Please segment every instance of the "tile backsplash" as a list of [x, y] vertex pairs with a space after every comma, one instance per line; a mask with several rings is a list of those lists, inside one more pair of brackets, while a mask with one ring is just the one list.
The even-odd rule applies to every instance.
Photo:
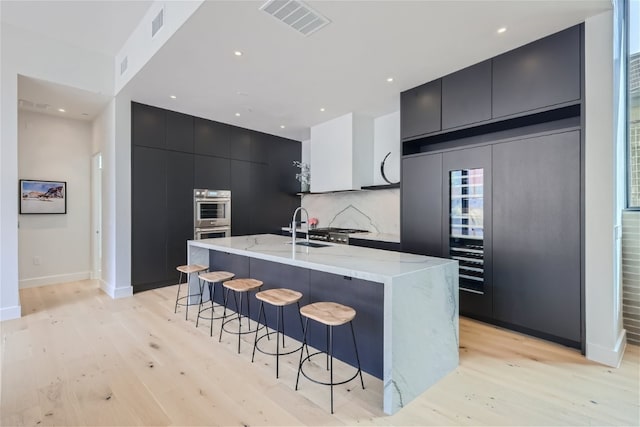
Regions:
[[309, 212], [309, 216], [319, 219], [318, 227], [334, 227], [363, 229], [372, 232], [400, 235], [400, 189], [386, 189], [384, 190], [376, 190], [354, 191], [320, 194], [308, 194], [303, 196], [301, 205]]

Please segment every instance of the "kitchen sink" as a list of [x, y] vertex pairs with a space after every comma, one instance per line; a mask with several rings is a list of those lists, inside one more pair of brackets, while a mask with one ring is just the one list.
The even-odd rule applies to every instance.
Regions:
[[[298, 241], [300, 242], [296, 242], [296, 245], [303, 246], [311, 247], [315, 248], [324, 247], [330, 246], [331, 245], [321, 243], [302, 241]], [[291, 242], [286, 242], [289, 244], [291, 244]]]

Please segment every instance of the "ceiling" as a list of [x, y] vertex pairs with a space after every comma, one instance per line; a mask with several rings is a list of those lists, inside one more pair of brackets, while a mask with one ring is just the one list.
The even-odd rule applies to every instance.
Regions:
[[[309, 1], [305, 2], [331, 21], [329, 25], [306, 37], [261, 11], [262, 1], [206, 1], [127, 85], [127, 90], [136, 101], [294, 139], [308, 139], [309, 127], [349, 112], [363, 113], [375, 117], [399, 110], [400, 92], [578, 23], [611, 7], [611, 0], [551, 1], [478, 1]], [[111, 29], [100, 16], [114, 16], [108, 5], [114, 4], [120, 16], [128, 15], [127, 25], [143, 16], [150, 2], [86, 2], [73, 3], [82, 7], [72, 11], [73, 21], [57, 10], [57, 2], [40, 2], [45, 15], [59, 17], [59, 24], [28, 22], [34, 10], [8, 8], [11, 16], [19, 18], [21, 23], [52, 31], [52, 37], [79, 41], [115, 55], [113, 34], [102, 41], [95, 28]], [[507, 32], [497, 34], [499, 27], [507, 27]], [[3, 0], [3, 21], [7, 8]], [[235, 56], [233, 51], [242, 51], [242, 56]]]

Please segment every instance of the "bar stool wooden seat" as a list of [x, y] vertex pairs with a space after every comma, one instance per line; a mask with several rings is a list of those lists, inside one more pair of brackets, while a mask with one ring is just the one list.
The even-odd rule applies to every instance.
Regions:
[[[251, 333], [255, 333], [257, 329], [251, 330], [250, 317], [250, 301], [249, 292], [258, 290], [262, 287], [263, 282], [259, 280], [250, 278], [243, 278], [239, 279], [235, 279], [223, 282], [223, 286], [226, 290], [224, 300], [224, 308], [219, 338], [220, 343], [223, 331], [229, 333], [238, 335], [238, 353], [240, 353], [240, 343], [241, 335]], [[233, 295], [236, 309], [236, 314], [227, 315], [229, 291], [233, 291]], [[227, 324], [236, 320], [238, 321], [238, 328], [236, 332], [225, 328]], [[246, 300], [247, 314], [242, 316], [242, 302], [244, 294], [247, 294]], [[242, 319], [247, 318], [248, 327], [246, 331], [242, 331]], [[259, 328], [259, 323], [256, 323], [256, 328]], [[227, 320], [227, 316], [231, 318]]]
[[[190, 275], [196, 273], [202, 272], [207, 270], [209, 267], [197, 264], [190, 264], [188, 265], [183, 265], [176, 267], [176, 270], [180, 272], [178, 287], [175, 306], [174, 313], [178, 313], [177, 312], [178, 305], [185, 306], [186, 310], [185, 319], [186, 321], [188, 318], [188, 307], [191, 305], [195, 305], [196, 303], [191, 301], [191, 298], [201, 297], [201, 292], [198, 294], [190, 294], [189, 289], [189, 283]], [[180, 296], [181, 285], [185, 283], [182, 283], [183, 275], [186, 275], [187, 295]], [[200, 302], [198, 300], [198, 305]]]
[[[302, 316], [299, 314], [300, 310], [299, 302], [303, 295], [302, 293], [290, 289], [282, 288], [276, 288], [258, 292], [255, 297], [260, 301], [260, 307], [258, 317], [258, 323], [264, 318], [264, 325], [267, 329], [266, 333], [258, 337], [259, 328], [256, 328], [252, 358], [252, 362], [254, 361], [256, 350], [267, 355], [276, 356], [276, 378], [279, 378], [279, 359], [280, 355], [286, 355], [294, 353], [301, 349], [303, 345], [297, 346], [295, 349], [280, 353], [280, 334], [282, 331], [282, 347], [285, 348], [285, 339], [284, 322], [283, 307], [294, 304], [298, 306], [298, 312], [300, 320], [301, 330], [304, 331]], [[276, 307], [276, 330], [269, 332], [264, 305], [266, 303]], [[268, 340], [272, 334], [276, 334], [276, 352], [274, 353], [261, 349], [258, 344], [265, 336]]]
[[[362, 387], [364, 390], [364, 385], [353, 326], [352, 322], [356, 315], [356, 311], [352, 308], [335, 302], [317, 302], [301, 307], [300, 314], [306, 318], [304, 328], [302, 347], [307, 347], [307, 357], [303, 358], [304, 352], [301, 353], [297, 376], [295, 389], [298, 389], [299, 378], [301, 373], [308, 379], [315, 383], [330, 386], [331, 402], [331, 412], [333, 415], [333, 386], [344, 384], [354, 379], [359, 375]], [[343, 381], [334, 382], [333, 373], [333, 327], [343, 325], [347, 323], [350, 325], [353, 341], [357, 364], [357, 370], [353, 376]], [[308, 350], [307, 338], [309, 323], [309, 319], [313, 320], [326, 326], [327, 340], [327, 352], [318, 351], [309, 355]], [[328, 370], [330, 370], [330, 382], [323, 382], [312, 378], [304, 372], [303, 365], [308, 362], [315, 354], [327, 353], [327, 358]]]
[[[214, 314], [214, 306], [219, 304], [215, 303], [214, 299], [215, 295], [215, 283], [221, 284], [226, 281], [234, 278], [236, 274], [225, 271], [213, 271], [211, 272], [202, 273], [198, 276], [201, 282], [200, 287], [201, 292], [200, 297], [200, 301], [198, 315], [196, 322], [196, 327], [198, 327], [199, 319], [202, 318], [206, 320], [210, 320], [210, 336], [212, 336], [213, 320], [222, 318], [222, 315], [216, 317]], [[203, 303], [204, 283], [208, 284], [210, 307], [203, 307]]]

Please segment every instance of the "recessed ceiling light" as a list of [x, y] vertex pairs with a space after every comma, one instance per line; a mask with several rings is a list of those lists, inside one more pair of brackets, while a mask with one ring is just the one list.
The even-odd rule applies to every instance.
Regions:
[[502, 27], [498, 29], [497, 32], [499, 34], [501, 34], [507, 31], [507, 28], [506, 27]]
[[285, 128], [285, 125], [280, 125], [280, 128], [283, 129]]
[[320, 108], [320, 111], [323, 112], [325, 111], [325, 108]]
[[88, 116], [89, 114], [85, 112], [81, 113], [82, 116]]
[[394, 79], [391, 77], [390, 77], [385, 80], [388, 82], [393, 82]]
[[65, 110], [66, 109], [61, 108], [58, 109], [59, 112], [63, 112], [64, 114]]
[[172, 99], [176, 99], [177, 97], [174, 95], [170, 95], [171, 100]]
[[240, 113], [235, 113], [235, 116], [238, 117], [240, 116]]
[[240, 51], [234, 51], [234, 55], [237, 56], [241, 56], [244, 54]]

